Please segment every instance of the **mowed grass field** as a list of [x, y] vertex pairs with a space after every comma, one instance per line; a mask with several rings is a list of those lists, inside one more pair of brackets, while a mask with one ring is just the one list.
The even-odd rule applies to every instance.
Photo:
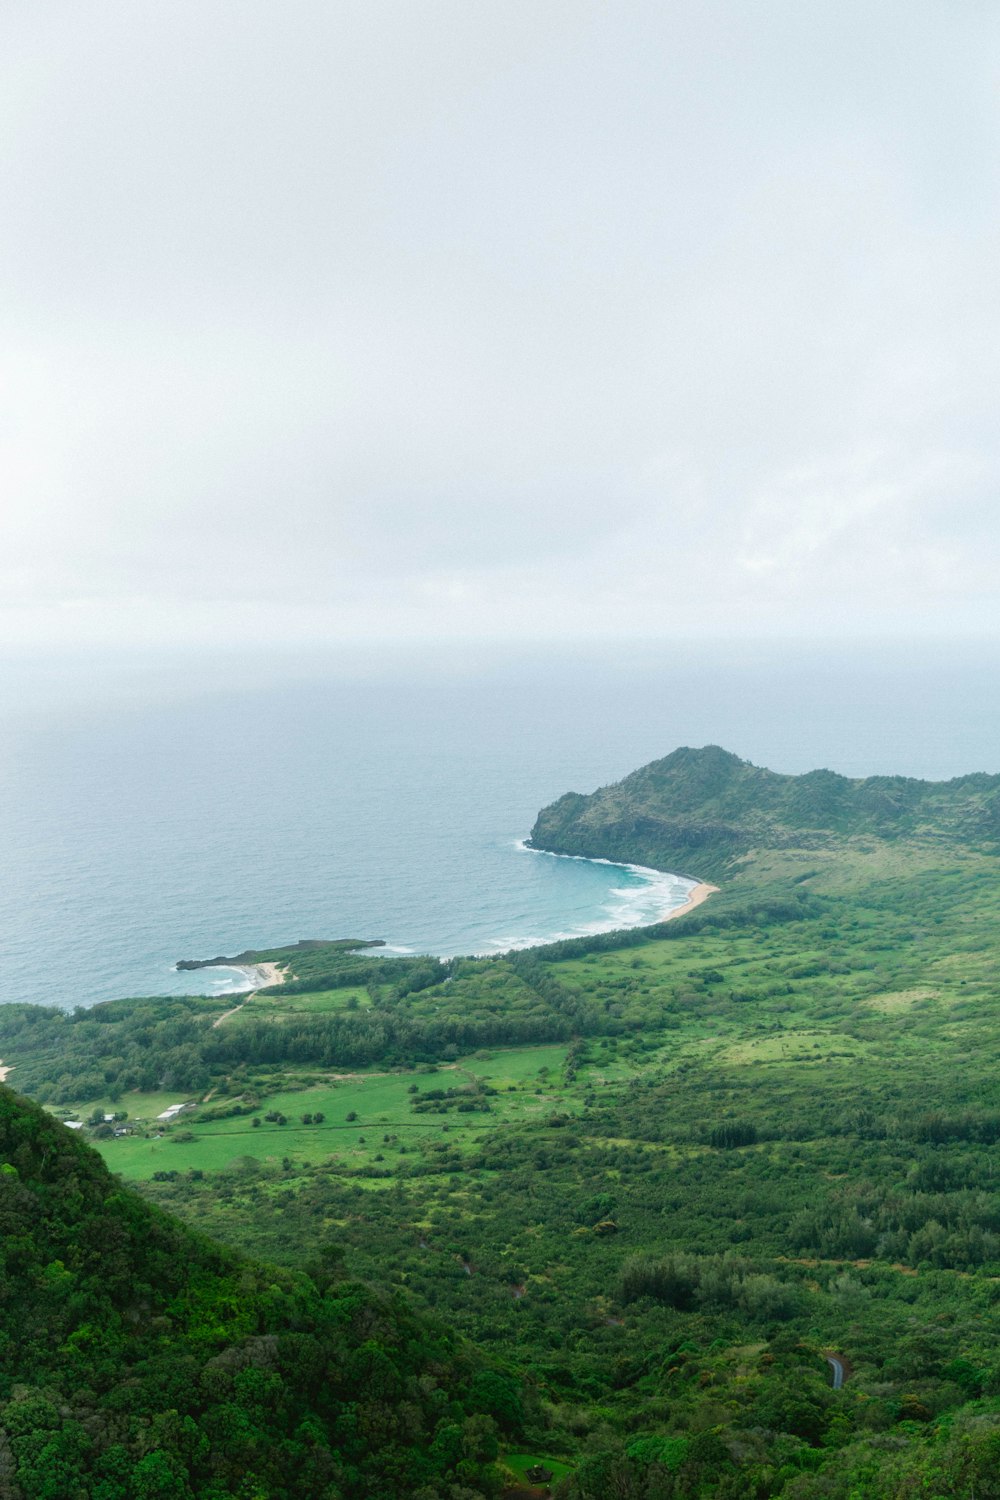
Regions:
[[[142, 1133], [94, 1142], [113, 1171], [130, 1180], [151, 1179], [156, 1172], [220, 1171], [248, 1158], [259, 1162], [342, 1163], [353, 1168], [370, 1164], [391, 1175], [392, 1165], [420, 1153], [430, 1139], [471, 1146], [486, 1128], [554, 1113], [575, 1113], [580, 1107], [579, 1090], [568, 1090], [563, 1079], [567, 1048], [563, 1044], [477, 1054], [434, 1070], [342, 1075], [299, 1083], [293, 1080], [263, 1100], [255, 1116], [244, 1114], [201, 1122], [197, 1109], [186, 1109], [166, 1128], [158, 1125], [155, 1117], [171, 1104], [184, 1102], [177, 1096], [125, 1096], [120, 1103], [132, 1120], [143, 1118], [150, 1122]], [[486, 1097], [490, 1111], [415, 1112], [413, 1101], [429, 1091], [475, 1088], [482, 1083], [497, 1091]], [[303, 1115], [324, 1115], [322, 1123], [303, 1124]], [[283, 1114], [286, 1125], [264, 1119], [267, 1114]], [[229, 1101], [213, 1097], [210, 1108], [224, 1108]]]
[[[355, 986], [287, 995], [267, 991], [255, 993], [234, 1012], [223, 1024], [239, 1025], [262, 1019], [270, 1021], [292, 1020], [307, 1015], [327, 1015], [350, 1010], [364, 1010], [372, 1008], [372, 998], [366, 987]], [[391, 986], [383, 986], [383, 990], [388, 991]]]

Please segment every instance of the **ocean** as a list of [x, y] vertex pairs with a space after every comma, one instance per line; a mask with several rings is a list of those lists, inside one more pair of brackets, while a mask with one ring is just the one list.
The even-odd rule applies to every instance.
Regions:
[[382, 938], [389, 952], [489, 953], [561, 936], [650, 922], [682, 902], [697, 869], [663, 874], [526, 852], [523, 845], [538, 809], [567, 790], [590, 791], [681, 745], [715, 743], [775, 770], [798, 773], [821, 765], [851, 775], [895, 772], [934, 779], [1000, 767], [1000, 708], [994, 688], [1000, 654], [994, 647], [857, 643], [847, 647], [719, 643], [517, 648], [345, 648], [339, 653], [201, 657], [10, 658], [0, 663], [0, 999], [74, 1007], [121, 996], [234, 991], [246, 983], [240, 973], [177, 974], [174, 962], [319, 937]]

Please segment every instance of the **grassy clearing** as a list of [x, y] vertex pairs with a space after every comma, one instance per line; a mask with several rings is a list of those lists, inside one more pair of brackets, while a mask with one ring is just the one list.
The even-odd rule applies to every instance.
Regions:
[[188, 1102], [192, 1096], [170, 1091], [126, 1093], [114, 1101], [109, 1098], [79, 1102], [73, 1105], [49, 1105], [50, 1111], [59, 1118], [65, 1120], [76, 1118], [86, 1121], [97, 1108], [107, 1114], [124, 1111], [131, 1122], [154, 1122], [161, 1113], [174, 1106]]
[[[445, 1139], [456, 1149], [468, 1152], [484, 1129], [581, 1110], [580, 1093], [567, 1091], [562, 1078], [567, 1052], [566, 1045], [482, 1052], [434, 1070], [357, 1074], [321, 1079], [287, 1077], [287, 1086], [269, 1093], [256, 1112], [200, 1121], [197, 1109], [185, 1110], [163, 1133], [136, 1135], [95, 1142], [111, 1168], [129, 1180], [149, 1180], [157, 1172], [228, 1171], [243, 1158], [274, 1166], [288, 1159], [313, 1165], [341, 1163], [353, 1170], [366, 1167], [389, 1172], [395, 1162], [420, 1158], [428, 1142]], [[413, 1104], [429, 1091], [474, 1090], [482, 1083], [498, 1091], [488, 1096], [489, 1112], [415, 1112]], [[141, 1096], [147, 1108], [180, 1102], [168, 1095]], [[150, 1114], [129, 1108], [130, 1119], [156, 1120], [160, 1107]], [[302, 1116], [323, 1114], [323, 1123], [304, 1124]], [[239, 1101], [214, 1098], [210, 1107], [220, 1108]], [[284, 1115], [286, 1125], [265, 1119], [266, 1114]]]
[[355, 1010], [366, 1010], [372, 1008], [372, 997], [364, 986], [286, 995], [265, 992], [257, 994], [237, 1012], [222, 1024], [243, 1025], [263, 1019], [270, 1021], [293, 1021], [304, 1016], [328, 1015]]
[[526, 1471], [537, 1466], [541, 1466], [549, 1470], [556, 1479], [560, 1479], [572, 1472], [571, 1466], [562, 1461], [539, 1454], [518, 1452], [504, 1455], [502, 1462], [517, 1476], [518, 1482], [527, 1484]]
[[[128, 1137], [97, 1143], [110, 1167], [128, 1180], [148, 1180], [158, 1171], [188, 1172], [195, 1170], [210, 1173], [231, 1169], [245, 1159], [274, 1166], [288, 1159], [313, 1164], [342, 1162], [353, 1165], [387, 1151], [382, 1143], [369, 1140], [366, 1131], [356, 1126], [262, 1126], [255, 1130], [247, 1123], [245, 1128], [226, 1131], [208, 1126], [192, 1128], [193, 1140], [178, 1139], [184, 1132], [182, 1127], [161, 1137]], [[427, 1131], [440, 1130], [440, 1126], [424, 1127]]]
[[906, 991], [890, 992], [873, 996], [861, 1003], [867, 1007], [880, 1013], [890, 1014], [906, 1011], [920, 1002], [940, 1000], [941, 996], [940, 990], [929, 987], [917, 987]]
[[536, 1085], [545, 1080], [547, 1086], [562, 1074], [568, 1049], [565, 1044], [548, 1044], [529, 1048], [479, 1052], [457, 1064], [457, 1068], [474, 1076], [498, 1089]]
[[852, 1060], [867, 1049], [863, 1043], [840, 1034], [814, 1030], [810, 1031], [783, 1031], [766, 1037], [752, 1038], [729, 1047], [720, 1054], [720, 1061], [731, 1064], [792, 1061], [826, 1063], [835, 1060]]

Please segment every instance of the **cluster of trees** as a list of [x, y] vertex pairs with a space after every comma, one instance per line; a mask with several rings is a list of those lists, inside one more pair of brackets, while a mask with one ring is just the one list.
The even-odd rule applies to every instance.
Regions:
[[[308, 972], [268, 989], [268, 993], [280, 996], [333, 991], [340, 989], [373, 986], [378, 990], [385, 984], [390, 984], [393, 998], [398, 999], [444, 981], [451, 974], [451, 963], [430, 957], [410, 958], [386, 958], [369, 961], [347, 955], [334, 967], [310, 966]], [[297, 960], [299, 968], [305, 967]]]
[[720, 1309], [738, 1308], [749, 1320], [786, 1321], [802, 1309], [801, 1295], [796, 1285], [778, 1279], [749, 1261], [734, 1257], [699, 1257], [681, 1254], [658, 1259], [641, 1256], [629, 1259], [622, 1269], [618, 1297], [624, 1305], [647, 1298], [685, 1312], [697, 1307]]
[[490, 1096], [496, 1096], [497, 1090], [488, 1086], [475, 1086], [470, 1085], [458, 1088], [433, 1088], [417, 1093], [414, 1085], [414, 1094], [410, 1104], [411, 1111], [418, 1114], [433, 1113], [444, 1114], [453, 1111], [464, 1113], [480, 1112], [487, 1113], [491, 1112]]
[[95, 1099], [119, 1099], [125, 1092], [167, 1088], [192, 1091], [209, 1088], [211, 1076], [206, 1044], [215, 1014], [209, 1001], [184, 998], [166, 1001], [148, 1000], [120, 1001], [88, 1009], [69, 1010], [25, 1005], [0, 1005], [0, 1046], [8, 1056], [17, 1058], [20, 1088], [42, 1101], [83, 1103]]
[[1000, 1193], [979, 1191], [921, 1192], [892, 1187], [866, 1191], [860, 1195], [851, 1191], [802, 1210], [790, 1219], [788, 1239], [803, 1252], [830, 1258], [852, 1259], [874, 1257], [915, 1267], [925, 1266], [963, 1271], [1000, 1264]]
[[[798, 890], [793, 893], [748, 899], [739, 895], [732, 897], [713, 897], [713, 904], [684, 918], [683, 925], [660, 923], [645, 927], [594, 933], [579, 937], [558, 940], [524, 952], [537, 960], [562, 961], [598, 954], [645, 947], [649, 944], [689, 940], [696, 934], [707, 933], [711, 934], [742, 929], [759, 930], [794, 922], [817, 920], [827, 915], [831, 907], [826, 900], [809, 892]], [[507, 955], [508, 961], [517, 955]]]

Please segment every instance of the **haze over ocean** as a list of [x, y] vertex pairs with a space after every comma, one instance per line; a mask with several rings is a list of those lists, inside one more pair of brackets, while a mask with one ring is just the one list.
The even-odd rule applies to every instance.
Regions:
[[590, 791], [683, 744], [716, 743], [778, 771], [801, 772], [821, 765], [851, 775], [898, 773], [934, 779], [1000, 767], [1000, 707], [994, 687], [1000, 652], [985, 646], [774, 647], [755, 645], [652, 647], [601, 647], [348, 653], [314, 660], [102, 662], [8, 661], [0, 666], [5, 711], [0, 722], [0, 1000], [83, 1005], [123, 995], [179, 993], [196, 987], [172, 962], [313, 937], [382, 938], [395, 947], [438, 953], [487, 952], [570, 933], [654, 920], [683, 898], [684, 886], [598, 864], [530, 855], [519, 848], [541, 806], [568, 790]]

